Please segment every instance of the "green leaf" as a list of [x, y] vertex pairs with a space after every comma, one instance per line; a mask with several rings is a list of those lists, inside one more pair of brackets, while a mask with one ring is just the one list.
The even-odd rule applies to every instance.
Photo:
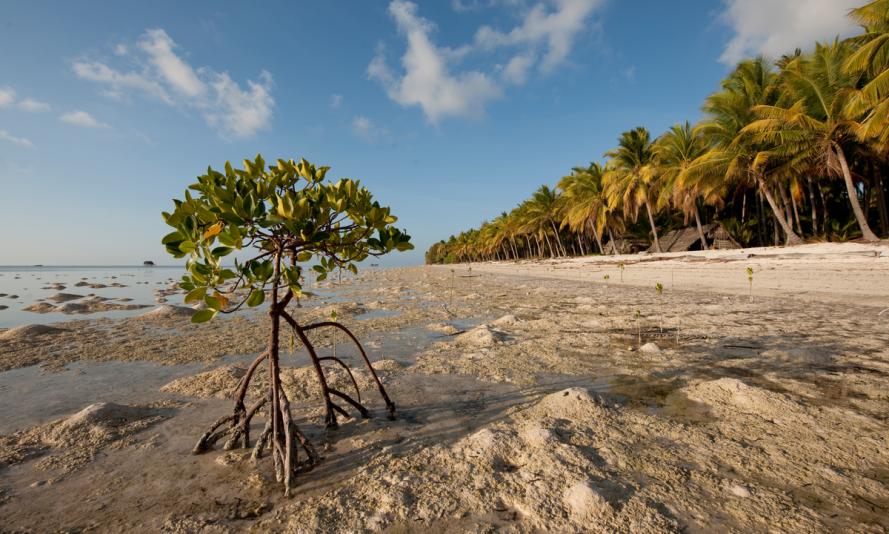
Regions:
[[196, 312], [192, 317], [191, 320], [192, 323], [201, 323], [206, 322], [214, 318], [217, 314], [217, 310], [211, 309], [205, 309]]
[[246, 302], [249, 307], [255, 307], [260, 305], [264, 302], [265, 298], [265, 292], [261, 289], [255, 289], [251, 293]]
[[222, 308], [223, 304], [220, 300], [215, 297], [209, 296], [204, 296], [204, 301], [209, 308], [217, 311]]
[[185, 297], [183, 302], [187, 303], [196, 302], [204, 298], [206, 294], [207, 288], [205, 287], [199, 287], [189, 292]]
[[162, 239], [161, 243], [167, 245], [165, 244], [170, 244], [183, 241], [184, 238], [179, 231], [175, 231], [168, 234]]

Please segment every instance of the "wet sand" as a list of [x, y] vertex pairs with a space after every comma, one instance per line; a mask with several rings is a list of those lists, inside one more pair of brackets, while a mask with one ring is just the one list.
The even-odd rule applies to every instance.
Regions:
[[[0, 340], [0, 405], [16, 398], [18, 416], [0, 416], [0, 531], [80, 529], [183, 532], [532, 531], [734, 532], [885, 531], [889, 526], [889, 393], [889, 319], [885, 257], [827, 248], [843, 256], [760, 258], [751, 297], [744, 270], [752, 258], [681, 261], [695, 277], [682, 275], [657, 294], [653, 283], [680, 261], [625, 263], [623, 285], [616, 270], [605, 283], [600, 270], [618, 269], [609, 258], [533, 263], [418, 268], [374, 271], [330, 288], [335, 297], [293, 311], [304, 320], [325, 317], [335, 305], [340, 319], [365, 341], [400, 415], [390, 422], [369, 381], [358, 379], [374, 418], [346, 420], [336, 432], [321, 426], [322, 411], [303, 369], [309, 362], [285, 341], [286, 387], [295, 388], [297, 422], [321, 449], [325, 461], [311, 473], [300, 475], [294, 497], [285, 500], [268, 457], [253, 465], [246, 450], [189, 453], [205, 426], [231, 409], [226, 393], [237, 374], [263, 346], [265, 316], [257, 313], [197, 326], [170, 316], [56, 323], [54, 331]], [[129, 420], [68, 417], [97, 402], [133, 404]], [[357, 361], [337, 339], [338, 355]], [[316, 339], [329, 354], [335, 339]], [[254, 421], [254, 438], [264, 422]]]

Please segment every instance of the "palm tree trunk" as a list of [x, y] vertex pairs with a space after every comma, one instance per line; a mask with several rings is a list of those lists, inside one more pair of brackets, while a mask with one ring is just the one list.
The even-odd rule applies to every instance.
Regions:
[[761, 175], [757, 172], [756, 177], [757, 183], [773, 212], [776, 219], [784, 231], [787, 245], [798, 245], [803, 243], [799, 236], [793, 230], [789, 225], [787, 221], [782, 214], [771, 192], [768, 188]]
[[864, 239], [871, 242], [880, 240], [870, 228], [868, 224], [865, 216], [858, 201], [857, 194], [845, 156], [844, 152], [838, 143], [834, 143], [833, 147], [840, 162], [847, 191], [851, 205]]
[[745, 221], [746, 216], [747, 198], [747, 194], [746, 189], [742, 194], [742, 204], [741, 217], [740, 222], [743, 224]]
[[818, 236], [818, 217], [817, 212], [816, 201], [814, 191], [814, 187], [811, 178], [808, 178], [809, 194], [809, 199], [811, 206], [813, 235]]
[[656, 252], [661, 253], [662, 251], [660, 247], [656, 228], [655, 223], [650, 207], [648, 200], [646, 199], [644, 203], [646, 208], [654, 240], [655, 250]]
[[553, 247], [552, 242], [548, 239], [548, 235], [544, 230], [543, 234], [544, 240], [549, 250], [550, 256], [551, 258], [555, 258], [557, 256], [557, 252], [556, 251]]
[[614, 239], [613, 233], [609, 225], [607, 228], [609, 236], [609, 239], [612, 246], [612, 255], [617, 255], [616, 241]]
[[599, 249], [599, 252], [604, 255], [604, 249], [598, 232], [594, 224], [592, 224], [592, 221], [588, 221], [588, 224], [593, 234], [595, 240]]
[[564, 246], [560, 238], [559, 232], [553, 220], [550, 218], [550, 222], [555, 234], [556, 241], [560, 250], [561, 250], [561, 255], [567, 256], [567, 251]]
[[876, 183], [876, 188], [878, 208], [880, 216], [880, 222], [882, 233], [885, 236], [889, 235], [889, 208], [887, 205], [882, 176], [878, 165], [874, 165], [874, 171]]
[[709, 246], [701, 224], [698, 207], [697, 207], [696, 202], [693, 206], [693, 212], [700, 239], [703, 250], [708, 250]]
[[800, 235], [805, 235], [802, 229], [801, 222], [797, 205], [797, 200], [793, 195], [791, 190], [791, 205], [793, 209], [793, 214], [796, 221], [797, 230]]

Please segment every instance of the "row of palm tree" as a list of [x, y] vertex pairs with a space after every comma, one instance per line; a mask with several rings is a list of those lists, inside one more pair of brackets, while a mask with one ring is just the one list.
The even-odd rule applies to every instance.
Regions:
[[433, 245], [427, 253], [427, 263], [562, 256], [618, 252], [621, 238], [642, 237], [660, 252], [659, 231], [695, 224], [702, 247], [709, 247], [703, 221], [720, 222], [741, 245], [799, 244], [807, 240], [879, 239], [875, 227], [885, 237], [889, 230], [886, 174], [889, 163], [889, 0], [875, 0], [849, 13], [864, 28], [861, 34], [848, 39], [816, 44], [811, 52], [796, 51], [773, 62], [761, 57], [742, 61], [723, 81], [719, 90], [706, 98], [701, 122], [677, 124], [653, 141], [647, 129], [638, 127], [620, 134], [616, 148], [605, 153], [606, 161], [573, 168], [554, 188], [543, 185], [516, 208], [478, 227]]

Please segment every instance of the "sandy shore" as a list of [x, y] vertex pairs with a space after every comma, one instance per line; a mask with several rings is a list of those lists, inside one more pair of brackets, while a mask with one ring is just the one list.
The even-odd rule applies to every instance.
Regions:
[[[797, 299], [864, 304], [889, 307], [889, 244], [880, 245], [824, 243], [787, 248], [772, 247], [716, 251], [696, 251], [679, 253], [603, 256], [535, 261], [482, 263], [471, 265], [476, 271], [509, 275], [521, 275], [602, 283], [653, 287], [659, 282], [666, 288], [748, 295], [751, 291], [746, 272], [747, 266], [754, 269], [752, 294], [766, 296], [784, 296]], [[462, 270], [469, 267], [462, 265], [455, 267]]]
[[[295, 497], [284, 499], [268, 458], [254, 464], [245, 450], [188, 454], [205, 425], [231, 409], [226, 398], [252, 355], [262, 349], [265, 318], [261, 313], [195, 327], [170, 310], [140, 318], [59, 323], [50, 328], [0, 332], [0, 400], [22, 416], [0, 419], [0, 531], [127, 530], [178, 532], [488, 532], [758, 532], [885, 531], [889, 526], [889, 311], [889, 260], [886, 247], [816, 245], [808, 247], [691, 254], [658, 261], [639, 256], [509, 264], [414, 268], [373, 271], [330, 288], [336, 296], [292, 311], [304, 319], [328, 316], [331, 308], [364, 339], [400, 415], [390, 422], [365, 373], [356, 380], [375, 417], [348, 420], [336, 432], [324, 429], [311, 375], [298, 349], [283, 356], [284, 386], [295, 403], [298, 422], [326, 458], [313, 472], [300, 476]], [[753, 296], [749, 295], [745, 267], [754, 266]], [[319, 338], [317, 343], [332, 351], [333, 338]]]

